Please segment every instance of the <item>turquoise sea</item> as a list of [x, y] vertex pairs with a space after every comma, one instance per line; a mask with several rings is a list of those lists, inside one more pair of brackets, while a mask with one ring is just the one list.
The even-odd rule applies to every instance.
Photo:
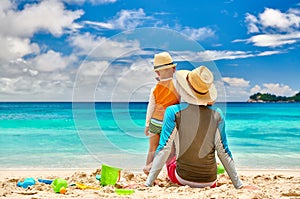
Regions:
[[[0, 169], [55, 168], [97, 168], [103, 163], [134, 170], [139, 170], [144, 164], [148, 147], [148, 139], [144, 136], [143, 129], [147, 104], [134, 102], [126, 103], [112, 103], [108, 102], [90, 103], [52, 102], [33, 102], [29, 103], [11, 102], [7, 103], [1, 102], [0, 107]], [[229, 145], [238, 168], [249, 169], [300, 169], [300, 103], [226, 103], [226, 129]]]

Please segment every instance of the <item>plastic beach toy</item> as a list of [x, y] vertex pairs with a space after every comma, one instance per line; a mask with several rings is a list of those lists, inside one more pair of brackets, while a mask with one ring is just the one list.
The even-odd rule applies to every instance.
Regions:
[[119, 195], [129, 195], [134, 193], [135, 191], [132, 189], [115, 189], [115, 193], [117, 193]]
[[23, 182], [19, 182], [18, 181], [17, 186], [21, 187], [26, 188], [29, 186], [31, 186], [35, 185], [35, 180], [32, 178], [26, 178]]
[[84, 184], [78, 183], [76, 183], [76, 186], [83, 190], [86, 189], [100, 190], [100, 187], [96, 187], [90, 186]]
[[54, 180], [51, 184], [52, 188], [53, 188], [54, 192], [63, 194], [66, 193], [66, 189], [68, 186], [67, 181], [64, 179], [58, 178]]
[[120, 176], [121, 169], [119, 168], [114, 167], [103, 164], [102, 163], [101, 176], [100, 185], [104, 186], [109, 185], [115, 185], [118, 180], [119, 182]]
[[47, 184], [51, 184], [53, 181], [54, 180], [42, 179], [39, 178], [38, 181], [39, 182]]
[[217, 174], [223, 174], [225, 171], [224, 166], [222, 164], [218, 164], [217, 167]]
[[101, 179], [101, 175], [98, 174], [94, 177], [96, 177], [96, 180], [100, 181]]

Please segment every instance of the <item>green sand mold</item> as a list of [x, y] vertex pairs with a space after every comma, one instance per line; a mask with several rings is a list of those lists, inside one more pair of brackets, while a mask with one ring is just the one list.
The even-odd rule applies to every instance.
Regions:
[[115, 193], [119, 195], [129, 195], [134, 193], [135, 191], [132, 189], [115, 189]]

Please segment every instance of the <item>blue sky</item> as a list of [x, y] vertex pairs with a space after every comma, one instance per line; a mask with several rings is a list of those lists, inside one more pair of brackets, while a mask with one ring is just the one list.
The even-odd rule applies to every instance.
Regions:
[[150, 88], [155, 84], [155, 75], [152, 70], [153, 54], [162, 50], [170, 52], [179, 69], [191, 69], [193, 65], [207, 64], [216, 74], [216, 84], [220, 94], [219, 101], [246, 101], [252, 93], [263, 92], [290, 96], [300, 91], [299, 75], [300, 71], [300, 1], [261, 0], [256, 2], [243, 0], [211, 1], [182, 1], [160, 0], [153, 1], [131, 0], [48, 0], [44, 1], [0, 0], [0, 43], [1, 47], [0, 58], [0, 101], [124, 101], [147, 101]]

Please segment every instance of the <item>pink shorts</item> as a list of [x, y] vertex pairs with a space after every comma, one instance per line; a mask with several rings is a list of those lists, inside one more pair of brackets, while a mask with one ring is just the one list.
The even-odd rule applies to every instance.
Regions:
[[171, 182], [175, 183], [179, 185], [183, 185], [181, 184], [180, 184], [176, 177], [175, 173], [176, 171], [175, 172], [176, 168], [176, 155], [173, 159], [172, 157], [172, 160], [169, 161], [166, 166], [167, 166], [167, 168], [168, 176], [171, 181]]
[[[179, 185], [182, 185], [178, 180], [176, 177], [176, 173], [175, 175], [176, 169], [176, 157], [173, 157], [175, 158], [171, 158], [173, 159], [169, 161], [166, 165], [169, 179], [172, 180], [170, 181]], [[209, 187], [214, 188], [216, 187], [216, 183], [215, 183], [211, 186]]]

